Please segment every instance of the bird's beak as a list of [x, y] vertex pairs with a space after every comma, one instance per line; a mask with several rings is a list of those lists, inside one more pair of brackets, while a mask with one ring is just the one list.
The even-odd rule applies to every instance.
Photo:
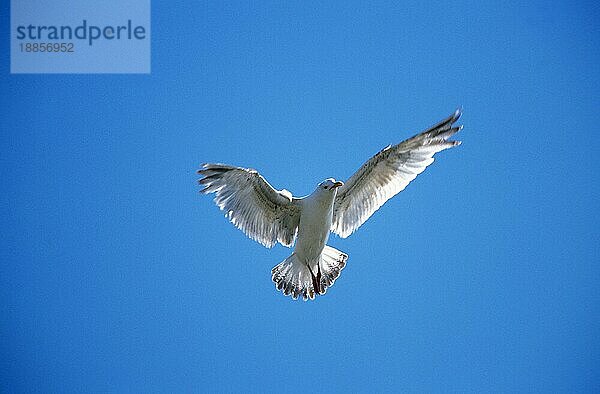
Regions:
[[333, 183], [332, 188], [335, 188], [340, 187], [344, 185], [344, 183], [340, 181], [337, 181]]

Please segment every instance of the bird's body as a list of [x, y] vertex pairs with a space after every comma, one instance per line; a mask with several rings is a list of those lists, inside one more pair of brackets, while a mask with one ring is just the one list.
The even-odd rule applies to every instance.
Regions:
[[[328, 179], [319, 185], [312, 194], [296, 201], [300, 208], [300, 213], [297, 238], [294, 251], [289, 262], [291, 266], [300, 270], [297, 275], [310, 280], [315, 294], [323, 294], [326, 288], [331, 285], [345, 264], [346, 255], [328, 246], [328, 251], [334, 254], [334, 260], [330, 261], [322, 254], [328, 240], [332, 221], [334, 202], [337, 190], [343, 183]], [[323, 271], [327, 276], [330, 264], [332, 269], [337, 268], [337, 274], [327, 283], [322, 283]], [[310, 289], [301, 287], [303, 297], [311, 297], [312, 293]], [[273, 269], [273, 277], [277, 284], [277, 268], [285, 268], [285, 262]], [[280, 280], [282, 289], [285, 285], [283, 276]]]
[[300, 200], [301, 212], [297, 238], [295, 247], [295, 251], [299, 258], [304, 261], [314, 261], [319, 257], [324, 247], [328, 240], [332, 222], [333, 206], [336, 190], [332, 192], [322, 192], [322, 188], [317, 188], [312, 194]]
[[216, 194], [215, 201], [234, 225], [242, 230], [249, 236], [267, 247], [271, 247], [278, 242], [286, 246], [295, 245], [294, 253], [272, 269], [272, 278], [278, 289], [295, 298], [314, 299], [315, 295], [324, 294], [339, 276], [346, 263], [347, 255], [327, 245], [330, 232], [334, 232], [344, 239], [353, 232], [390, 198], [401, 191], [420, 173], [433, 162], [433, 154], [461, 143], [447, 139], [461, 129], [452, 125], [460, 116], [458, 109], [453, 115], [427, 130], [399, 144], [386, 147], [363, 165], [345, 184], [332, 178], [322, 181], [313, 193], [303, 198], [295, 198], [286, 190], [277, 191], [260, 175], [254, 170], [220, 164], [206, 164], [197, 172], [204, 176], [199, 182], [206, 187], [201, 192]]

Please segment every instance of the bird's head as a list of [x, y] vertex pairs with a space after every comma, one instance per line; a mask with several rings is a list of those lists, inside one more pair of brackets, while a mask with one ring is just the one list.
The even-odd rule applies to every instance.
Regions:
[[344, 184], [344, 183], [340, 181], [336, 181], [336, 180], [332, 178], [329, 178], [319, 183], [318, 188], [321, 192], [328, 192], [332, 193], [338, 188]]

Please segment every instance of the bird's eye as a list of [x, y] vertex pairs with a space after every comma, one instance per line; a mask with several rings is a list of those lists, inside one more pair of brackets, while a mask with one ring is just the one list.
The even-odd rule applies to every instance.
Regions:
[[325, 188], [327, 191], [328, 187], [329, 186], [324, 186], [324, 190]]

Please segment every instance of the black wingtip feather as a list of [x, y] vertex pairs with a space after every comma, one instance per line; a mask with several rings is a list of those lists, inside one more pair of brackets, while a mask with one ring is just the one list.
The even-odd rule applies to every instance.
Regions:
[[462, 111], [459, 107], [454, 113], [445, 119], [427, 129], [424, 133], [427, 132], [433, 132], [434, 136], [443, 132], [451, 128], [454, 123], [462, 116]]
[[458, 120], [462, 115], [462, 107], [458, 107], [455, 111], [452, 117], [452, 122], [454, 122]]
[[206, 176], [203, 178], [198, 180], [198, 183], [202, 185], [204, 185], [210, 182], [215, 180], [221, 176], [221, 174], [213, 174], [211, 175]]

